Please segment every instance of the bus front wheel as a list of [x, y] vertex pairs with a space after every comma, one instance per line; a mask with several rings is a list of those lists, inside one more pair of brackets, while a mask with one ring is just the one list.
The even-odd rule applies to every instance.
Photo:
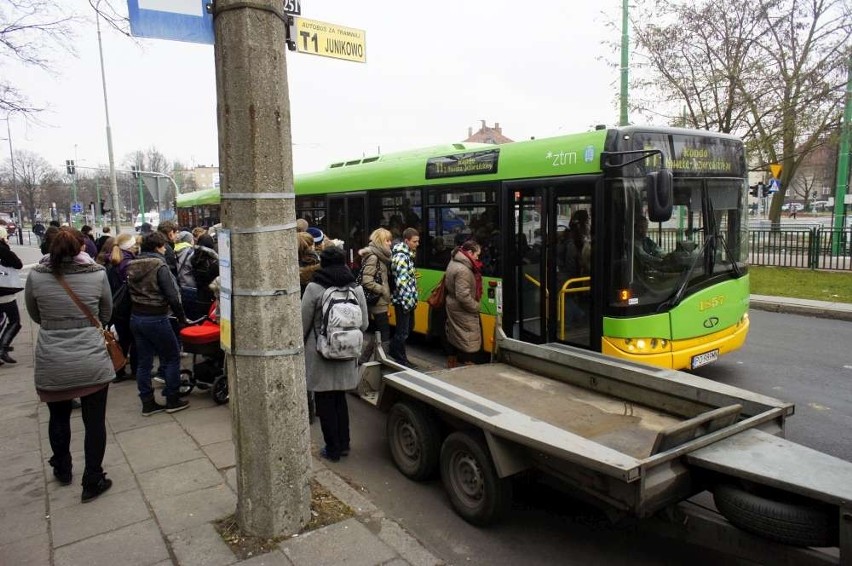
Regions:
[[479, 433], [455, 432], [446, 437], [441, 450], [441, 473], [444, 485], [455, 511], [467, 521], [477, 526], [486, 526], [499, 522], [511, 505], [512, 487], [509, 478], [499, 478], [492, 461], [485, 439]]

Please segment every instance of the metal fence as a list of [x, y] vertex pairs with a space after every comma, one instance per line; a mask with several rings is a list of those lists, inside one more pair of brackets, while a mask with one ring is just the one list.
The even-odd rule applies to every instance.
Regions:
[[758, 229], [749, 231], [749, 263], [753, 265], [766, 266], [776, 266], [834, 270], [852, 270], [852, 228], [838, 229], [820, 226], [805, 228], [777, 230]]
[[[760, 266], [778, 266], [799, 268], [852, 271], [852, 228], [839, 229], [818, 225], [807, 226], [783, 226], [778, 231], [767, 228], [750, 228], [748, 235], [748, 264]], [[678, 230], [663, 230], [659, 232], [655, 231], [652, 236], [664, 249], [676, 249], [678, 242], [683, 236]], [[692, 235], [693, 246], [700, 247], [703, 242], [702, 232], [698, 232]]]

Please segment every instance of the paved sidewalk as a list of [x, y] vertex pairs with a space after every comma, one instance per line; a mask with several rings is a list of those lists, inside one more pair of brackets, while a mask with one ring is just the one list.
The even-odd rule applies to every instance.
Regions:
[[112, 489], [92, 502], [80, 504], [83, 428], [79, 409], [72, 414], [72, 454], [75, 464], [73, 485], [59, 486], [47, 461], [51, 453], [47, 435], [48, 407], [38, 402], [33, 385], [33, 348], [37, 327], [29, 321], [20, 299], [24, 327], [14, 344], [17, 364], [0, 366], [0, 565], [84, 565], [88, 566], [209, 565], [244, 564], [254, 566], [355, 564], [431, 565], [443, 564], [371, 502], [314, 458], [313, 477], [357, 513], [355, 517], [282, 542], [275, 551], [240, 562], [216, 533], [211, 522], [233, 513], [236, 505], [236, 474], [228, 405], [217, 406], [208, 394], [194, 392], [190, 395], [191, 407], [183, 412], [142, 417], [134, 381], [110, 385], [107, 415], [108, 439], [104, 468], [114, 483]]
[[750, 308], [760, 310], [792, 314], [797, 314], [816, 317], [852, 321], [852, 304], [848, 303], [820, 301], [805, 299], [757, 295], [751, 294], [750, 299]]

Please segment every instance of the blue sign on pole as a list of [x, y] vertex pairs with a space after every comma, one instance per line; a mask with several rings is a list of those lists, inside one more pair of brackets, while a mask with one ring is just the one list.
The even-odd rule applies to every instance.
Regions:
[[212, 4], [212, 0], [128, 0], [128, 6], [131, 34], [137, 37], [146, 37], [207, 44], [214, 44], [213, 20], [212, 13], [208, 13], [207, 5]]
[[72, 213], [77, 214], [82, 212], [83, 208], [82, 204], [78, 202], [74, 202], [76, 203], [72, 203], [71, 208]]
[[772, 179], [769, 183], [769, 187], [768, 191], [770, 194], [774, 194], [780, 190], [781, 184], [779, 180], [777, 179]]

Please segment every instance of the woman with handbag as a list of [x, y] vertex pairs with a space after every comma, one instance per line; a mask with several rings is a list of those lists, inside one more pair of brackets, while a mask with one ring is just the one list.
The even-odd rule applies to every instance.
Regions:
[[390, 280], [390, 251], [392, 240], [391, 232], [383, 228], [378, 228], [371, 233], [369, 245], [358, 252], [362, 259], [361, 263], [360, 280], [368, 305], [370, 322], [365, 339], [365, 347], [359, 362], [363, 364], [372, 358], [375, 347], [375, 333], [379, 331], [383, 349], [389, 353], [390, 331], [388, 308], [391, 302]]
[[27, 310], [33, 321], [40, 325], [35, 352], [34, 380], [39, 399], [47, 403], [50, 415], [48, 430], [50, 443], [53, 454], [49, 461], [56, 479], [64, 486], [72, 482], [71, 433], [70, 418], [73, 398], [80, 397], [85, 433], [84, 451], [85, 466], [82, 478], [81, 502], [90, 501], [109, 489], [113, 482], [106, 478], [102, 466], [106, 445], [105, 417], [108, 387], [114, 376], [114, 366], [106, 347], [100, 326], [106, 324], [111, 316], [112, 300], [105, 270], [86, 253], [82, 233], [70, 227], [62, 227], [51, 241], [49, 257], [33, 268], [26, 282], [25, 297]]
[[448, 367], [454, 367], [460, 363], [467, 365], [473, 364], [476, 356], [482, 345], [482, 333], [480, 315], [480, 302], [483, 290], [481, 273], [482, 265], [479, 260], [480, 246], [473, 240], [468, 240], [455, 250], [445, 273], [445, 303], [447, 316], [446, 329], [446, 337], [450, 350], [448, 360]]
[[8, 236], [6, 229], [0, 226], [0, 266], [4, 267], [0, 281], [0, 315], [5, 316], [5, 321], [0, 332], [0, 365], [7, 363], [14, 364], [18, 362], [8, 354], [13, 350], [11, 344], [21, 329], [20, 314], [17, 302], [17, 293], [23, 288], [17, 271], [23, 267], [22, 261], [11, 249], [7, 240]]

